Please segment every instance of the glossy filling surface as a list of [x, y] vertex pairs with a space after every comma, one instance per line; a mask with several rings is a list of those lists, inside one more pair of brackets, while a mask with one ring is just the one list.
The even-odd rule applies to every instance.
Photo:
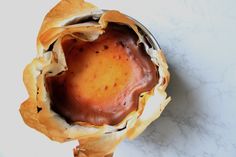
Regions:
[[137, 36], [129, 27], [113, 24], [109, 24], [105, 31], [106, 32], [93, 42], [87, 42], [72, 40], [63, 40], [62, 44], [68, 68], [68, 70], [58, 75], [46, 78], [47, 90], [48, 90], [51, 102], [51, 108], [70, 123], [79, 122], [86, 122], [95, 125], [102, 125], [106, 124], [111, 125], [115, 125], [122, 121], [130, 112], [138, 109], [138, 104], [140, 93], [151, 90], [156, 84], [158, 79], [156, 66], [151, 62], [150, 58], [146, 53], [142, 46], [137, 46]]

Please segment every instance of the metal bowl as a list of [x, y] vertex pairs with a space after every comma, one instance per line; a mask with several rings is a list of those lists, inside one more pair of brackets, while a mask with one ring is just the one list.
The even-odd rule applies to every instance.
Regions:
[[[147, 28], [141, 23], [135, 19], [125, 14], [128, 17], [135, 22], [135, 23], [138, 28], [140, 34], [145, 38], [148, 43], [151, 49], [152, 48], [156, 50], [160, 50], [161, 49], [160, 46], [155, 38]], [[68, 25], [81, 22], [94, 21], [98, 21], [103, 13], [107, 11], [110, 11], [108, 10], [98, 10], [100, 11], [93, 12], [89, 15], [81, 17], [77, 18], [79, 19], [74, 19], [71, 21], [65, 24], [66, 25]]]

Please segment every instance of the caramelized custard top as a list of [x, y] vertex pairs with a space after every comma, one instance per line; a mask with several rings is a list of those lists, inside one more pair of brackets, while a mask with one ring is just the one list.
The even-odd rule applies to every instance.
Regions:
[[105, 124], [111, 125], [115, 125], [122, 121], [130, 112], [137, 110], [140, 93], [151, 90], [156, 84], [158, 79], [156, 66], [151, 62], [150, 58], [146, 53], [143, 47], [137, 45], [137, 36], [129, 27], [113, 24], [109, 24], [105, 31], [106, 32], [93, 42], [85, 42], [73, 40], [63, 40], [62, 44], [66, 59], [68, 70], [58, 75], [46, 78], [47, 89], [51, 100], [51, 108], [70, 123], [79, 122], [86, 122], [97, 126]]

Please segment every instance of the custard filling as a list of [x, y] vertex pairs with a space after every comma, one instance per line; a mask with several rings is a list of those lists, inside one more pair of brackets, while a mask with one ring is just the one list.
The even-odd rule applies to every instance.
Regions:
[[58, 75], [47, 77], [46, 82], [51, 102], [51, 109], [63, 117], [68, 123], [85, 122], [97, 126], [106, 124], [111, 125], [115, 125], [122, 121], [129, 113], [138, 109], [139, 97], [141, 93], [151, 90], [157, 83], [158, 79], [157, 72], [157, 68], [145, 51], [142, 45], [137, 45], [138, 36], [129, 27], [115, 24], [109, 24], [105, 31], [99, 38], [92, 42], [86, 42], [73, 39], [68, 39], [62, 40], [62, 45], [67, 64], [68, 70]]

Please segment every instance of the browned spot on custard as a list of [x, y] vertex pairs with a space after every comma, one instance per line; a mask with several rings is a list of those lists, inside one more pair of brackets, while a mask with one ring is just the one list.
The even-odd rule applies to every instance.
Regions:
[[102, 125], [104, 124], [115, 125], [122, 121], [130, 112], [138, 109], [138, 100], [141, 93], [152, 89], [156, 85], [158, 78], [157, 79], [156, 67], [151, 61], [142, 46], [137, 46], [137, 36], [131, 29], [125, 26], [115, 25], [109, 25], [105, 31], [106, 32], [93, 42], [85, 42], [79, 41], [75, 42], [71, 40], [64, 40], [62, 44], [66, 59], [68, 70], [59, 75], [51, 77], [47, 77], [46, 81], [51, 100], [51, 108], [63, 117], [70, 123], [77, 122], [87, 122], [94, 125]]

